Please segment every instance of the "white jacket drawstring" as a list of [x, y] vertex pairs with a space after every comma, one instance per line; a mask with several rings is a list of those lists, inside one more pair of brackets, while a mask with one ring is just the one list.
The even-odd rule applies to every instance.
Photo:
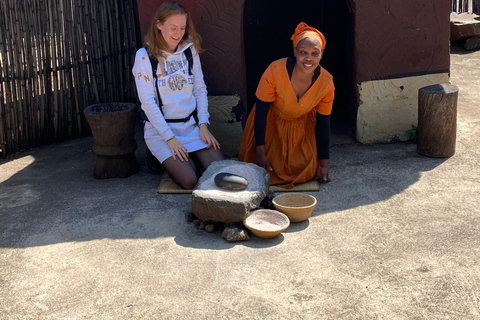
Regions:
[[[184, 59], [183, 58], [183, 54], [185, 53], [181, 52], [180, 55], [180, 60], [182, 64], [182, 69], [186, 68], [185, 67]], [[162, 58], [159, 60], [162, 60], [164, 65], [164, 69], [165, 71], [167, 70], [167, 66], [166, 62], [167, 58]]]

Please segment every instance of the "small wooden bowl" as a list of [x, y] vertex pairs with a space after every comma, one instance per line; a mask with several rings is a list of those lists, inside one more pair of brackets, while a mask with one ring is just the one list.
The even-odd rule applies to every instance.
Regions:
[[277, 196], [272, 200], [275, 209], [285, 214], [289, 218], [290, 222], [300, 222], [308, 219], [311, 215], [317, 203], [317, 199], [310, 195], [302, 193], [290, 192], [292, 193], [284, 193]]
[[260, 209], [251, 212], [243, 221], [244, 225], [256, 236], [262, 238], [273, 238], [289, 227], [290, 222], [287, 216], [279, 211], [267, 209]]

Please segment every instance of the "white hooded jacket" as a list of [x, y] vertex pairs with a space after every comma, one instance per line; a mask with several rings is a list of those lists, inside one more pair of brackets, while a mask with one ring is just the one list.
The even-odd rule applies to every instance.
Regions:
[[[138, 96], [143, 109], [149, 120], [145, 125], [145, 140], [150, 150], [162, 162], [172, 154], [165, 141], [175, 136], [179, 139], [189, 152], [197, 151], [207, 146], [200, 138], [198, 126], [201, 123], [209, 123], [207, 91], [198, 54], [190, 39], [186, 42], [179, 45], [176, 52], [172, 54], [165, 51], [166, 58], [159, 58], [159, 63], [157, 67], [157, 84], [163, 104], [161, 112], [157, 102], [154, 79], [152, 73], [152, 67], [146, 49], [142, 48], [137, 51], [132, 72], [135, 78]], [[193, 116], [186, 123], [167, 123], [164, 119], [181, 119], [189, 116], [196, 107], [199, 121], [197, 125]], [[191, 48], [193, 58], [192, 75], [189, 75], [187, 59], [184, 52], [187, 47]]]

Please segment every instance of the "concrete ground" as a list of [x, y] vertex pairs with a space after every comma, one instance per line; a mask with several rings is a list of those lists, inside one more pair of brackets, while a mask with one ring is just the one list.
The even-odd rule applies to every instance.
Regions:
[[420, 319], [480, 319], [480, 111], [478, 95], [480, 91], [480, 51], [468, 52], [452, 47], [451, 82], [459, 87], [456, 155], [445, 159], [423, 157], [416, 153], [416, 143], [369, 145], [341, 143], [331, 149], [331, 182], [312, 193], [320, 201], [309, 221], [291, 225], [281, 236], [268, 240], [253, 237], [248, 242], [227, 243], [218, 231], [212, 234], [197, 229], [183, 218], [190, 210], [190, 194], [160, 195], [156, 192], [160, 177], [150, 175], [142, 165], [141, 172], [125, 179], [95, 180], [92, 176], [95, 158], [91, 137], [45, 147], [13, 155], [0, 163], [0, 319]]

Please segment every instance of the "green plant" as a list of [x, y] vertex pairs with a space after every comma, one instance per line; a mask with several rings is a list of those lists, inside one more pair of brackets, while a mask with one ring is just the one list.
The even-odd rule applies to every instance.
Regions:
[[414, 125], [411, 126], [413, 127], [405, 132], [408, 134], [409, 134], [409, 141], [417, 142], [418, 132], [418, 127]]

